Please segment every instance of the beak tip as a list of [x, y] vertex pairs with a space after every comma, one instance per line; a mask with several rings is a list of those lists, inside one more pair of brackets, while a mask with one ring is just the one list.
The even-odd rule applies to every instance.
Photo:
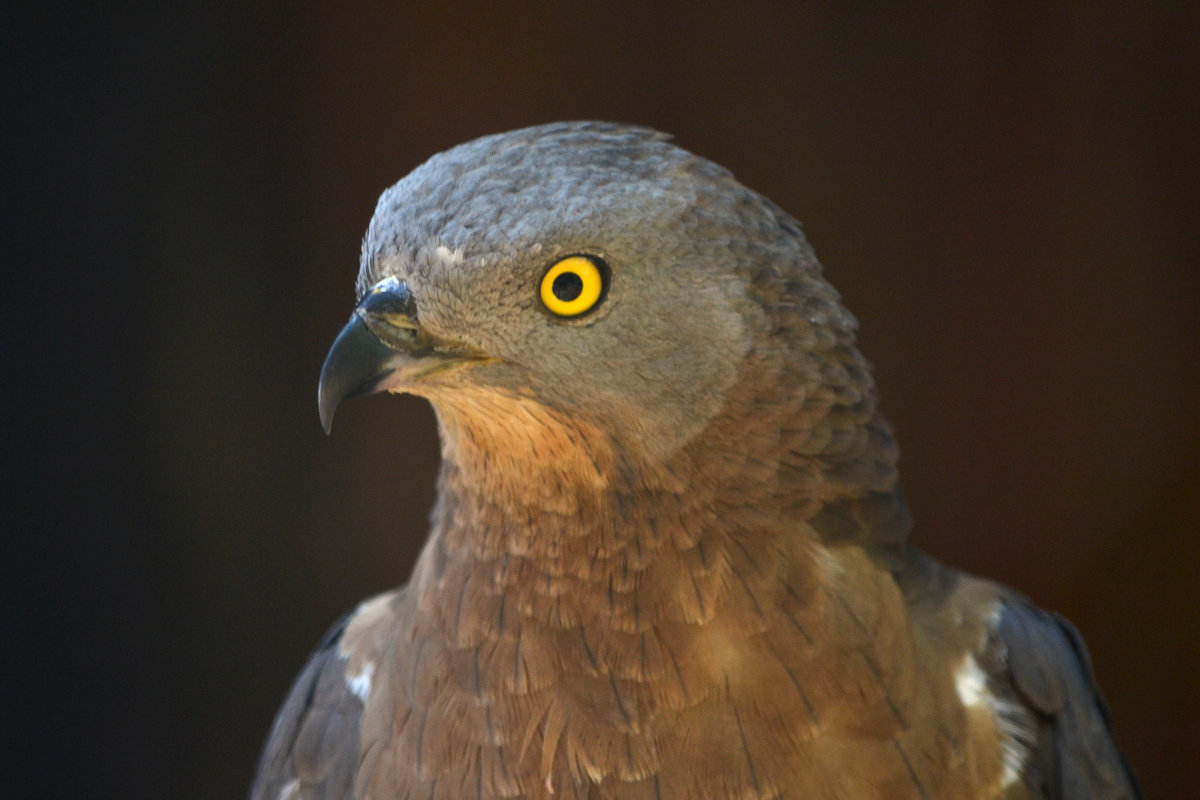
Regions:
[[328, 437], [331, 433], [332, 421], [338, 405], [340, 398], [334, 396], [330, 389], [330, 383], [327, 379], [328, 364], [322, 371], [318, 387], [318, 413], [322, 429]]
[[322, 429], [328, 437], [331, 433], [332, 423], [336, 412], [342, 400], [351, 394], [328, 374], [328, 366], [322, 372], [318, 387], [318, 413]]

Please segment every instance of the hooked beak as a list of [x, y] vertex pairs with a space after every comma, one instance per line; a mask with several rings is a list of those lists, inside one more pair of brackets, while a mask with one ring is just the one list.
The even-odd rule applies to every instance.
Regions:
[[[326, 433], [330, 433], [333, 416], [342, 400], [402, 385], [407, 381], [436, 372], [456, 363], [491, 360], [478, 351], [437, 340], [427, 335], [418, 323], [416, 305], [405, 281], [390, 277], [374, 285], [358, 303], [350, 320], [338, 335], [326, 358], [320, 375], [318, 401], [321, 424]], [[398, 372], [400, 380], [391, 380]]]

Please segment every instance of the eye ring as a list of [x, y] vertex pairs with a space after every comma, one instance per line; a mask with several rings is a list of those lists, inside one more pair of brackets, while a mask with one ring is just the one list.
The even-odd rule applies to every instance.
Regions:
[[575, 255], [564, 258], [553, 264], [541, 279], [540, 298], [544, 306], [552, 313], [559, 317], [572, 318], [580, 316], [595, 308], [603, 298], [607, 285], [607, 270], [602, 261], [588, 256]]

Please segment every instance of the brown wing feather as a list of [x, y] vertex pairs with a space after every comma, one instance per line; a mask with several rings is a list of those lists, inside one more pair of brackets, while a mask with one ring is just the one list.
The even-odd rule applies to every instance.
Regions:
[[1012, 701], [1032, 710], [1036, 718], [1036, 732], [1023, 776], [1032, 796], [1044, 800], [1079, 800], [1102, 797], [1114, 800], [1142, 798], [1135, 776], [1115, 744], [1107, 707], [1095, 684], [1088, 654], [1081, 638], [1069, 621], [1016, 600], [1005, 603], [996, 627], [1000, 672], [992, 677]]

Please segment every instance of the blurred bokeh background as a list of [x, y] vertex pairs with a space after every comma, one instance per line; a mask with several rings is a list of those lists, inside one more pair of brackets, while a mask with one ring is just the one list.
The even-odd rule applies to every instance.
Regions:
[[798, 217], [862, 327], [860, 339], [902, 443], [902, 478], [916, 517], [915, 540], [941, 559], [1011, 584], [1074, 620], [1087, 638], [1123, 742], [1151, 797], [1191, 797], [1200, 778], [1200, 372], [1200, 94], [1200, 6], [1192, 3], [876, 8], [872, 6], [444, 4], [84, 4], [10, 9], [5, 23], [4, 398], [5, 794], [14, 797], [241, 797], [278, 702], [323, 629], [361, 598], [404, 581], [427, 524], [437, 455], [432, 413], [413, 398], [370, 397], [344, 406], [332, 440], [317, 425], [316, 378], [327, 347], [350, 312], [360, 239], [379, 192], [433, 153], [478, 135], [557, 119], [598, 118], [637, 122], [673, 132], [682, 145], [721, 163]]

